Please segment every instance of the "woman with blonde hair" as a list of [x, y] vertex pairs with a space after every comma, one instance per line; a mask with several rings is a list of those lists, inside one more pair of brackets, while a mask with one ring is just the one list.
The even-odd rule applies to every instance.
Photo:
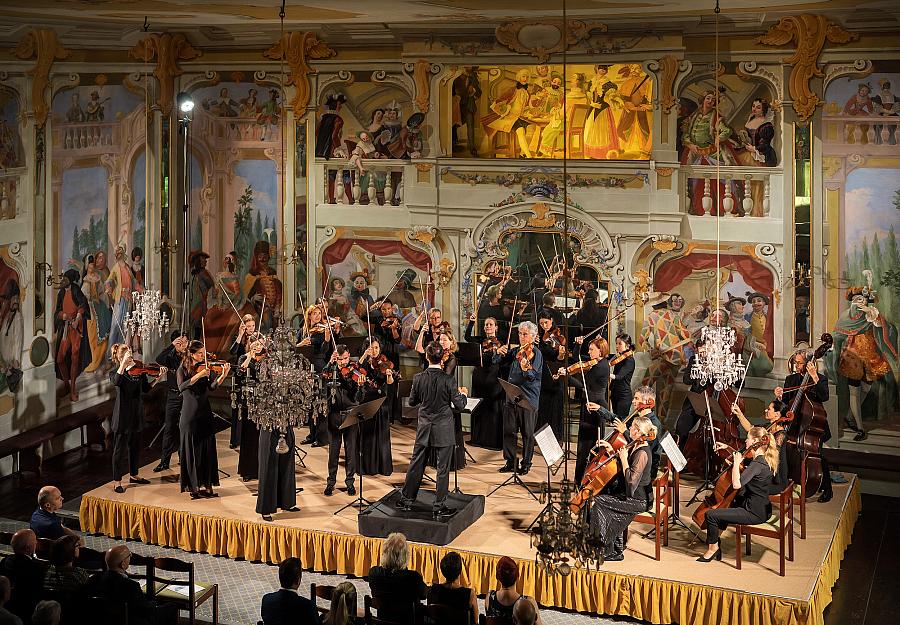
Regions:
[[[765, 522], [771, 514], [771, 505], [769, 499], [769, 487], [778, 468], [779, 452], [774, 437], [764, 428], [758, 426], [750, 428], [746, 441], [746, 450], [753, 450], [752, 460], [741, 470], [745, 452], [733, 451], [731, 474], [732, 487], [740, 491], [734, 501], [731, 508], [710, 510], [706, 515], [707, 531], [707, 549], [704, 555], [696, 559], [700, 562], [709, 562], [713, 559], [721, 560], [720, 533], [730, 524], [757, 524]], [[716, 449], [728, 449], [723, 443], [716, 443]]]
[[[325, 314], [325, 307], [321, 304], [315, 304], [309, 306], [305, 312], [305, 324], [300, 334], [306, 337], [298, 337], [297, 347], [311, 346], [312, 353], [310, 359], [316, 373], [321, 373], [330, 361], [334, 346], [341, 335], [341, 325], [327, 322]], [[330, 439], [327, 426], [327, 419], [320, 419], [318, 423], [313, 417], [309, 416], [308, 424], [309, 434], [302, 440], [300, 444], [311, 444], [315, 447], [326, 447]]]
[[416, 571], [408, 569], [409, 549], [405, 536], [401, 533], [392, 533], [383, 542], [379, 563], [370, 569], [367, 577], [373, 597], [383, 601], [382, 606], [378, 611], [378, 618], [405, 623], [413, 622], [415, 610], [414, 606], [426, 598], [427, 587], [420, 573]]
[[357, 592], [355, 586], [350, 582], [346, 581], [337, 585], [332, 593], [331, 606], [324, 620], [324, 625], [360, 625], [364, 622], [357, 616]]

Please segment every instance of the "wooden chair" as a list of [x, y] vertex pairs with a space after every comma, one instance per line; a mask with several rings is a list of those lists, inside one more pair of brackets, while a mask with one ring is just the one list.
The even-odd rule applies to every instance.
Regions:
[[565, 144], [571, 158], [583, 158], [584, 154], [584, 125], [592, 108], [586, 103], [570, 103], [568, 107], [566, 129], [566, 139]]
[[80, 547], [78, 556], [75, 562], [75, 566], [91, 572], [96, 572], [105, 570], [105, 553], [86, 547]]
[[49, 561], [52, 550], [55, 540], [47, 538], [37, 538], [35, 557], [42, 560]]
[[11, 541], [13, 536], [13, 532], [0, 531], [0, 545], [8, 546], [11, 545]]
[[[193, 563], [174, 558], [156, 558], [153, 562], [153, 573], [152, 577], [154, 595], [157, 599], [176, 604], [179, 610], [187, 610], [189, 614], [189, 624], [194, 625], [196, 621], [196, 608], [212, 597], [213, 625], [218, 625], [218, 584], [199, 582], [195, 579], [194, 567]], [[182, 578], [161, 577], [156, 573], [160, 571], [171, 573], [178, 573], [187, 574], [187, 579]], [[183, 587], [187, 585], [188, 591], [186, 595], [172, 589], [175, 585]]]
[[807, 496], [805, 483], [807, 474], [806, 461], [807, 454], [803, 452], [802, 456], [800, 472], [801, 478], [799, 484], [794, 486], [793, 497], [793, 505], [799, 509], [800, 539], [806, 539], [806, 500]]
[[751, 554], [750, 536], [754, 535], [779, 539], [779, 556], [780, 560], [779, 575], [785, 577], [785, 541], [788, 545], [787, 560], [794, 561], [793, 530], [793, 508], [794, 504], [793, 491], [793, 482], [789, 481], [784, 490], [779, 494], [771, 496], [770, 500], [777, 504], [777, 512], [774, 516], [778, 519], [770, 519], [763, 523], [754, 525], [735, 525], [736, 549], [736, 568], [741, 570], [742, 546], [742, 537], [746, 536], [746, 556]]
[[[671, 508], [671, 493], [669, 481], [670, 470], [665, 467], [653, 482], [654, 505], [652, 510], [636, 515], [632, 522], [642, 524], [654, 525], [655, 555], [656, 560], [661, 560], [661, 545], [668, 546], [668, 518]], [[626, 527], [623, 536], [627, 543], [628, 528]]]
[[379, 611], [387, 604], [383, 599], [376, 598], [369, 595], [364, 595], [364, 617], [366, 625], [410, 625], [412, 624], [378, 617], [372, 614], [372, 609]]
[[[129, 568], [128, 577], [136, 581], [143, 586], [145, 593], [149, 601], [155, 599], [153, 579], [154, 575], [154, 565], [155, 559], [151, 557], [141, 555], [141, 554], [132, 553], [130, 561], [131, 568]], [[136, 573], [132, 569], [144, 567], [144, 574]]]
[[426, 625], [472, 625], [472, 617], [470, 609], [460, 610], [446, 605], [438, 604], [431, 604], [420, 607], [416, 605], [417, 611], [424, 618], [416, 620]]
[[[314, 583], [311, 583], [310, 590], [310, 599], [320, 613], [324, 614], [328, 612], [330, 608], [330, 604], [335, 587], [331, 585], [318, 585]], [[329, 607], [323, 608], [318, 605], [317, 600], [319, 598], [323, 599], [329, 602]], [[351, 613], [355, 615], [356, 611], [355, 606]]]

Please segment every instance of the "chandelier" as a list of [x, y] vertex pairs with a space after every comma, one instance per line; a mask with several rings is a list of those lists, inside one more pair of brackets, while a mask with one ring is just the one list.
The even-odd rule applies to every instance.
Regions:
[[541, 500], [547, 504], [531, 530], [531, 546], [536, 549], [536, 565], [549, 574], [569, 575], [574, 567], [590, 570], [593, 566], [597, 571], [603, 562], [604, 549], [601, 536], [598, 531], [591, 529], [588, 519], [581, 509], [573, 509], [571, 502], [574, 491], [574, 484], [565, 478], [560, 485], [559, 493], [554, 493], [548, 483], [543, 483], [541, 489]]
[[148, 291], [141, 292], [132, 291], [133, 309], [124, 316], [124, 326], [134, 335], [139, 335], [144, 340], [149, 340], [154, 333], [160, 337], [168, 331], [170, 320], [165, 312], [160, 312], [161, 296], [160, 291]]
[[247, 417], [262, 429], [277, 431], [281, 433], [276, 449], [277, 453], [285, 453], [289, 450], [283, 436], [287, 429], [299, 425], [309, 414], [309, 418], [322, 418], [327, 415], [327, 402], [320, 388], [321, 379], [315, 372], [310, 362], [301, 354], [294, 352], [294, 330], [282, 321], [269, 336], [263, 336], [260, 340], [264, 341], [266, 352], [257, 369], [256, 379], [248, 379], [244, 389], [247, 405]]
[[702, 329], [703, 346], [697, 352], [696, 359], [690, 370], [690, 377], [704, 385], [713, 384], [715, 391], [721, 391], [735, 384], [744, 374], [744, 366], [741, 355], [735, 354], [733, 350], [736, 340], [736, 332], [734, 328], [718, 326], [707, 326]]

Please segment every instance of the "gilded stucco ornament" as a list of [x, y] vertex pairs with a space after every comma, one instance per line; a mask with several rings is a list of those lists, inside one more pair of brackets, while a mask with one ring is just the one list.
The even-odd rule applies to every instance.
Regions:
[[607, 25], [597, 21], [568, 20], [565, 28], [561, 19], [545, 19], [541, 20], [518, 20], [504, 23], [496, 28], [495, 33], [498, 42], [515, 52], [535, 56], [540, 64], [547, 62], [551, 54], [560, 53], [588, 40], [594, 31], [607, 32]]
[[335, 57], [337, 52], [317, 37], [315, 33], [309, 31], [284, 33], [281, 39], [264, 53], [264, 57], [275, 60], [284, 59], [290, 69], [290, 76], [284, 84], [294, 86], [295, 92], [290, 104], [296, 118], [300, 118], [304, 115], [310, 100], [311, 91], [307, 75], [314, 72], [308, 63], [308, 59], [325, 59]]
[[164, 115], [170, 114], [174, 101], [174, 79], [184, 73], [179, 65], [179, 61], [193, 60], [200, 56], [201, 52], [193, 47], [183, 34], [177, 33], [150, 33], [136, 44], [129, 52], [130, 57], [147, 64], [156, 57], [157, 63], [153, 73], [159, 84], [160, 88], [157, 104]]
[[49, 104], [46, 97], [50, 74], [54, 61], [68, 58], [71, 52], [62, 46], [55, 31], [51, 29], [35, 29], [28, 32], [13, 51], [13, 55], [20, 59], [26, 60], [36, 57], [36, 63], [33, 69], [28, 71], [27, 75], [32, 77], [32, 103], [36, 126], [41, 129], [46, 122], [49, 111]]

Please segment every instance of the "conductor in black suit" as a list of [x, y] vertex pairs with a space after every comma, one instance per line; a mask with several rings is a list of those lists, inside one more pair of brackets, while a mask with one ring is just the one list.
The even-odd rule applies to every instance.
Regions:
[[261, 615], [264, 625], [316, 625], [320, 623], [315, 607], [311, 600], [299, 595], [298, 591], [302, 575], [302, 563], [298, 557], [290, 557], [281, 562], [279, 566], [279, 579], [281, 586], [279, 590], [263, 596], [261, 604]]
[[130, 563], [131, 554], [126, 545], [119, 545], [109, 549], [104, 556], [107, 570], [93, 575], [87, 582], [86, 596], [100, 597], [110, 601], [124, 602], [128, 613], [128, 622], [133, 625], [176, 625], [178, 612], [175, 604], [157, 604], [148, 599], [138, 582], [128, 577], [127, 573]]
[[454, 428], [453, 409], [461, 410], [465, 407], [467, 390], [456, 385], [456, 378], [443, 372], [441, 365], [443, 349], [438, 342], [432, 341], [425, 347], [425, 355], [429, 365], [427, 369], [414, 377], [409, 402], [410, 407], [419, 406], [419, 411], [416, 438], [401, 497], [396, 504], [398, 508], [409, 510], [416, 499], [421, 483], [430, 446], [437, 449], [437, 462], [436, 496], [433, 507], [433, 517], [438, 518], [452, 515], [456, 510], [445, 505], [449, 487], [449, 467], [456, 439]]

